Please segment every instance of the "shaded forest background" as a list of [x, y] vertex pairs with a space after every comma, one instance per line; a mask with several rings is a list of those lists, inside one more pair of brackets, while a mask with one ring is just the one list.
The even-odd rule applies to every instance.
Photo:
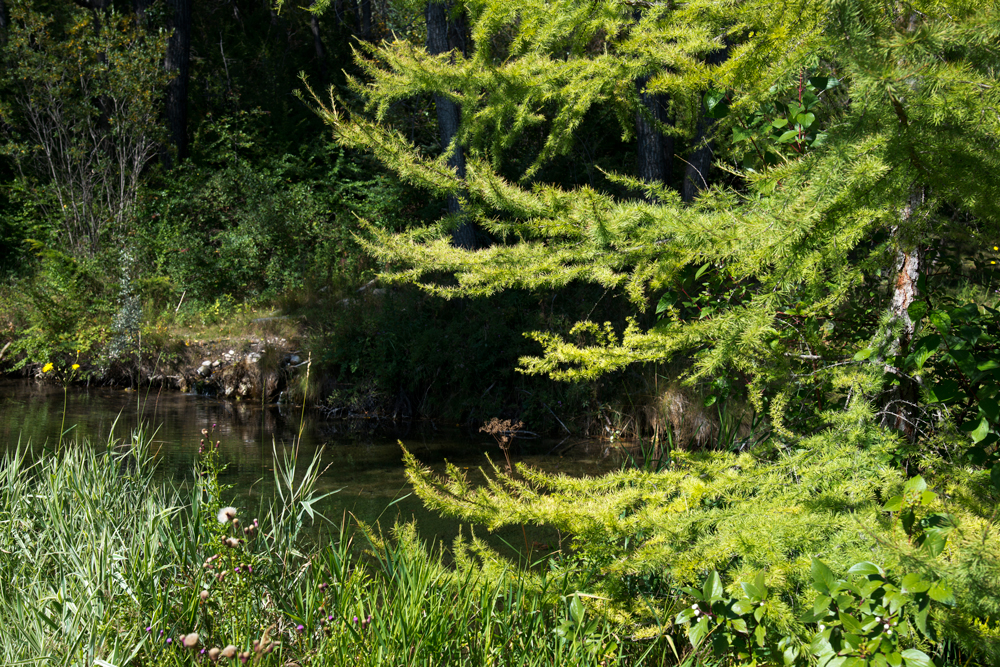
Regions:
[[[345, 76], [359, 74], [352, 50], [396, 36], [425, 43], [429, 15], [421, 2], [336, 2], [321, 16], [289, 4], [279, 12], [268, 2], [6, 2], [2, 4], [0, 208], [0, 268], [4, 281], [0, 338], [12, 344], [0, 358], [6, 369], [36, 375], [49, 361], [66, 368], [79, 360], [84, 368], [75, 378], [133, 384], [140, 374], [107, 372], [114, 363], [130, 365], [138, 350], [144, 366], [182, 341], [210, 338], [223, 323], [235, 323], [235, 338], [252, 334], [251, 321], [270, 316], [290, 318], [302, 346], [313, 353], [315, 391], [321, 402], [372, 412], [408, 412], [478, 423], [489, 416], [520, 417], [541, 429], [562, 430], [556, 411], [566, 423], [604, 410], [604, 427], [624, 420], [625, 395], [665, 381], [650, 373], [583, 385], [560, 385], [515, 373], [517, 358], [538, 349], [520, 333], [532, 329], [563, 331], [586, 313], [623, 319], [619, 295], [590, 285], [538, 293], [519, 291], [490, 300], [441, 301], [407, 287], [381, 288], [369, 282], [380, 267], [358, 245], [362, 222], [390, 232], [419, 227], [443, 215], [454, 203], [408, 186], [364, 152], [338, 147], [328, 128], [300, 95], [305, 84], [354, 100]], [[623, 140], [607, 110], [588, 116], [572, 152], [547, 164], [541, 177], [569, 186], [588, 183], [608, 186], [600, 169], [635, 170], [636, 142]], [[433, 96], [397, 104], [392, 113], [411, 139], [433, 154], [443, 144]], [[451, 40], [468, 39], [467, 27], [451, 25]], [[525, 146], [525, 161], [538, 148]]]

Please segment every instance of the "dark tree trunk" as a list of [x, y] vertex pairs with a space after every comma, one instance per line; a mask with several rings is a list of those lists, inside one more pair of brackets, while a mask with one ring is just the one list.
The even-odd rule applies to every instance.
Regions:
[[361, 14], [359, 7], [358, 0], [350, 0], [350, 4], [351, 10], [353, 14], [356, 25], [356, 29], [357, 35], [361, 33], [363, 28], [363, 24]]
[[372, 39], [372, 7], [371, 0], [360, 0], [361, 10], [361, 28], [362, 36], [366, 39]]
[[646, 76], [636, 81], [642, 107], [636, 115], [638, 178], [649, 183], [667, 183], [671, 177], [672, 173], [673, 138], [662, 133], [655, 123], [667, 123], [667, 113], [664, 96], [645, 92], [645, 87], [650, 77]]
[[138, 26], [143, 27], [147, 26], [147, 10], [152, 4], [153, 0], [133, 0], [132, 4], [134, 13], [136, 18], [136, 22]]
[[[426, 9], [427, 41], [428, 52], [432, 54], [446, 53], [452, 49], [452, 42], [464, 42], [464, 32], [461, 25], [454, 24], [448, 20], [448, 5], [443, 2], [430, 2]], [[444, 150], [449, 150], [458, 131], [461, 110], [458, 105], [442, 95], [435, 95], [435, 100], [441, 144]], [[453, 233], [452, 241], [458, 248], [473, 249], [477, 248], [475, 229], [470, 221], [462, 221]], [[447, 162], [461, 179], [465, 177], [465, 158], [462, 146], [456, 144]], [[461, 203], [456, 195], [449, 195], [447, 203], [448, 214], [462, 215]]]
[[[688, 157], [682, 189], [682, 199], [688, 202], [693, 201], [699, 192], [708, 186], [709, 171], [714, 157], [713, 142], [709, 137], [714, 121], [706, 115], [706, 111], [703, 105], [698, 122], [696, 139], [694, 143], [695, 148]], [[725, 61], [728, 55], [728, 49], [722, 49], [711, 54], [707, 59], [707, 65], [718, 65]]]
[[188, 155], [187, 131], [188, 93], [191, 29], [191, 0], [168, 0], [168, 6], [172, 12], [171, 26], [173, 30], [168, 42], [165, 60], [165, 68], [172, 76], [168, 84], [166, 104], [166, 112], [170, 133], [170, 139], [176, 151], [177, 160], [182, 162]]
[[[325, 84], [328, 80], [328, 76], [325, 49], [321, 37], [318, 15], [313, 12], [310, 17], [310, 27], [313, 37], [314, 48], [317, 61], [320, 79]], [[313, 5], [317, 2], [314, 0]]]
[[0, 0], [0, 45], [5, 45], [7, 41], [8, 19], [7, 9], [4, 0]]

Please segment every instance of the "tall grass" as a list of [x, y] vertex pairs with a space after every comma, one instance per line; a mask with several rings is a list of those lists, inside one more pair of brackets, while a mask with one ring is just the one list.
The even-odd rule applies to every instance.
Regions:
[[[24, 448], [8, 453], [0, 464], [0, 665], [157, 665], [226, 664], [287, 665], [595, 665], [660, 663], [665, 654], [660, 644], [634, 641], [593, 609], [591, 598], [577, 593], [570, 578], [493, 563], [486, 568], [466, 549], [450, 565], [408, 525], [396, 526], [386, 538], [374, 527], [322, 520], [315, 507], [319, 460], [300, 466], [293, 456], [275, 454], [275, 499], [253, 513], [242, 507], [227, 508], [226, 489], [218, 484], [219, 454], [209, 441], [189, 486], [171, 489], [154, 477], [155, 461], [148, 449], [149, 434], [140, 429], [127, 442], [113, 442], [103, 451], [77, 442], [32, 461]], [[319, 532], [308, 523], [321, 520]]]

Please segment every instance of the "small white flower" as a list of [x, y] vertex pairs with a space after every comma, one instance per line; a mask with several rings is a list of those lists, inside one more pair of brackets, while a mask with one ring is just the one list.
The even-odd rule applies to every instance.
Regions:
[[763, 607], [765, 603], [762, 600], [759, 604], [759, 606]]
[[696, 602], [695, 604], [693, 604], [691, 608], [694, 610], [698, 610], [699, 608], [699, 607]]
[[891, 630], [887, 630], [886, 633], [887, 635], [891, 635], [892, 634], [892, 630], [890, 629]]
[[821, 623], [818, 626], [820, 632], [824, 631], [825, 629], [825, 625]]
[[695, 608], [694, 610], [694, 614], [696, 617], [701, 613], [699, 609]]
[[884, 629], [891, 632], [890, 629], [890, 625], [887, 623], [884, 624]]

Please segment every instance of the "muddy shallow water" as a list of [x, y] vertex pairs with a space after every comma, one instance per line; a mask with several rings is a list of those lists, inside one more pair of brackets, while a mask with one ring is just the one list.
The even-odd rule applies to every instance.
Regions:
[[[503, 463], [503, 455], [491, 437], [427, 422], [400, 423], [357, 421], [328, 421], [300, 408], [281, 408], [169, 391], [131, 392], [108, 388], [70, 389], [65, 396], [61, 387], [19, 380], [0, 380], [0, 450], [21, 444], [35, 450], [56, 446], [65, 416], [64, 439], [78, 439], [104, 446], [111, 434], [123, 439], [141, 422], [155, 430], [153, 442], [158, 462], [158, 474], [166, 481], [181, 484], [190, 481], [204, 427], [213, 430], [228, 468], [222, 481], [233, 486], [234, 503], [249, 515], [273, 495], [273, 451], [291, 447], [301, 433], [299, 460], [303, 468], [321, 447], [324, 472], [320, 491], [340, 490], [321, 502], [320, 510], [338, 522], [346, 511], [368, 522], [378, 520], [387, 527], [397, 518], [416, 519], [422, 535], [450, 542], [460, 529], [457, 523], [426, 511], [411, 491], [402, 471], [400, 440], [425, 464], [442, 471], [445, 460], [467, 469], [474, 480], [479, 466], [489, 467], [488, 457]], [[616, 451], [601, 441], [517, 440], [511, 458], [547, 471], [578, 475], [597, 475], [617, 468], [621, 463]], [[490, 542], [524, 545], [520, 528], [501, 531]], [[528, 540], [557, 546], [559, 536], [553, 532], [533, 531]]]

